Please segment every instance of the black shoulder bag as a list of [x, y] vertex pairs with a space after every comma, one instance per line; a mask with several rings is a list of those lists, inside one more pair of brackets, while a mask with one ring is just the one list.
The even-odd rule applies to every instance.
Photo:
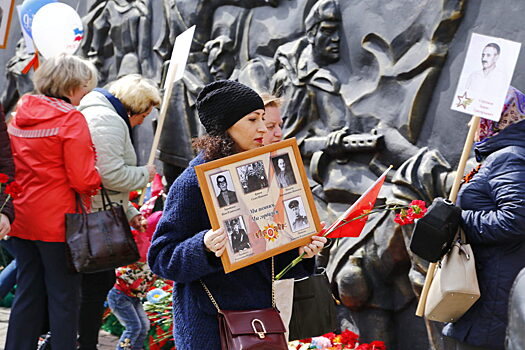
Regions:
[[101, 193], [104, 210], [96, 212], [87, 213], [79, 194], [76, 192], [76, 204], [78, 213], [66, 213], [66, 243], [70, 265], [76, 272], [90, 273], [113, 269], [117, 267], [126, 265], [138, 261], [140, 257], [136, 244], [133, 238], [129, 224], [122, 205], [111, 202], [107, 191], [102, 186]]

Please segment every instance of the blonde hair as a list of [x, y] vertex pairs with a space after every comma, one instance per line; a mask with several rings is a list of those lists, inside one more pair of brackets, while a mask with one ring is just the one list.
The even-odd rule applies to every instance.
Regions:
[[275, 96], [268, 93], [262, 93], [261, 96], [262, 100], [263, 98], [264, 107], [277, 107], [277, 108], [281, 107], [282, 102], [281, 98]]
[[86, 86], [89, 91], [95, 88], [98, 82], [98, 74], [94, 65], [87, 60], [70, 54], [60, 54], [46, 60], [37, 70], [33, 77], [33, 82], [37, 93], [55, 97], [67, 97], [73, 93], [82, 86]]
[[120, 100], [128, 112], [132, 115], [140, 114], [146, 112], [151, 107], [159, 106], [161, 102], [161, 97], [159, 89], [156, 87], [155, 83], [150, 80], [145, 78], [138, 74], [131, 74], [122, 77], [110, 84], [108, 91]]

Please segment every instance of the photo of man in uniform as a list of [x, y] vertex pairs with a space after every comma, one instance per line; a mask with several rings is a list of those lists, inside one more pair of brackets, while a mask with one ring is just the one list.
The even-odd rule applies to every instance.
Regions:
[[490, 96], [498, 93], [508, 88], [505, 83], [506, 79], [505, 73], [497, 65], [501, 53], [501, 49], [499, 45], [495, 43], [490, 43], [484, 46], [481, 56], [482, 69], [475, 71], [469, 75], [465, 88], [466, 90], [471, 96], [476, 97], [482, 94], [485, 96]]
[[237, 217], [232, 219], [227, 222], [227, 230], [230, 237], [232, 247], [234, 254], [246, 249], [252, 248], [251, 247], [248, 236], [245, 230], [241, 225], [241, 217]]
[[217, 197], [218, 203], [221, 208], [238, 202], [236, 194], [234, 191], [228, 189], [228, 182], [226, 176], [222, 175], [218, 175], [216, 179], [216, 183], [219, 190]]
[[291, 224], [292, 233], [309, 227], [308, 220], [306, 216], [302, 214], [305, 211], [302, 208], [302, 203], [300, 203], [298, 199], [294, 199], [289, 201], [287, 205], [289, 209], [288, 216], [289, 221]]

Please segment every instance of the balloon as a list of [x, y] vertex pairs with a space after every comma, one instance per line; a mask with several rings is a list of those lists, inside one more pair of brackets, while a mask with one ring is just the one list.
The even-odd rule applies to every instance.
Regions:
[[42, 7], [36, 14], [33, 19], [32, 28], [33, 40], [37, 49], [45, 58], [49, 58], [61, 53], [66, 53], [73, 54], [79, 47], [84, 34], [81, 18], [73, 8], [63, 3], [51, 3]]
[[34, 15], [37, 13], [40, 8], [47, 4], [56, 2], [56, 0], [25, 0], [21, 6], [20, 11], [20, 15], [23, 29], [32, 39], [31, 27]]

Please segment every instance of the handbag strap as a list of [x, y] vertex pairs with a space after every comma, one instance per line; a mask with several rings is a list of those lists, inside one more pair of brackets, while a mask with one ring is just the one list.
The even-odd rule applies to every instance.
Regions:
[[[210, 291], [202, 280], [200, 278], [200, 282], [207, 294], [213, 305], [214, 305], [218, 312], [220, 312], [220, 308]], [[275, 308], [276, 306], [275, 299], [275, 295], [274, 274], [274, 257], [271, 258], [272, 274], [272, 307]]]
[[87, 213], [87, 211], [82, 200], [81, 196], [76, 192], [75, 191], [76, 209], [76, 210], [78, 213], [85, 214]]
[[112, 203], [108, 193], [104, 186], [102, 184], [101, 187], [100, 191], [103, 205], [103, 209], [106, 210], [112, 207]]
[[464, 231], [460, 226], [456, 234], [455, 241], [458, 241], [464, 244], [468, 243], [467, 242], [466, 235]]

